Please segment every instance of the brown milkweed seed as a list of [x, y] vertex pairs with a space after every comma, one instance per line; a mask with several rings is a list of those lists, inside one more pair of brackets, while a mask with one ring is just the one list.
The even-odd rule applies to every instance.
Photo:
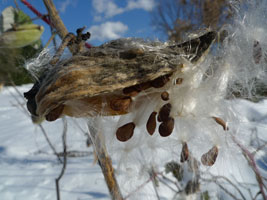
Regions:
[[165, 91], [161, 93], [161, 99], [164, 101], [168, 101], [169, 99], [169, 93]]
[[189, 155], [189, 151], [188, 146], [186, 142], [183, 142], [182, 151], [180, 157], [180, 162], [184, 162], [188, 160]]
[[172, 132], [174, 127], [174, 119], [170, 117], [171, 118], [169, 118], [165, 121], [162, 122], [159, 127], [159, 132], [162, 137], [166, 137], [170, 135], [171, 135]]
[[45, 116], [45, 117], [47, 121], [54, 121], [60, 117], [63, 111], [64, 107], [64, 105], [61, 105], [57, 107], [56, 108], [49, 112], [50, 113]]
[[225, 121], [220, 118], [216, 117], [212, 117], [216, 122], [217, 123], [221, 125], [225, 131], [228, 130], [229, 130], [229, 129], [226, 124]]
[[133, 122], [129, 122], [131, 123], [128, 123], [118, 128], [116, 132], [116, 136], [119, 141], [124, 142], [128, 140], [133, 136], [135, 125]]
[[166, 75], [162, 76], [151, 81], [151, 86], [155, 88], [159, 88], [163, 87], [169, 80], [169, 76], [171, 75]]
[[218, 148], [217, 146], [213, 146], [208, 152], [202, 155], [201, 160], [202, 164], [206, 166], [212, 166], [215, 162], [218, 155]]
[[123, 89], [123, 94], [130, 96], [132, 96], [132, 97], [137, 95], [137, 94], [143, 90], [145, 90], [151, 87], [151, 83], [148, 81], [149, 82], [140, 83], [142, 84], [137, 84], [133, 86], [127, 87]]
[[166, 103], [168, 104], [163, 105], [160, 110], [159, 113], [158, 118], [157, 118], [159, 122], [160, 122], [168, 120], [171, 110], [171, 106], [172, 107], [170, 103]]
[[178, 85], [182, 84], [183, 80], [183, 78], [177, 78], [175, 82], [176, 82], [177, 86]]
[[147, 122], [146, 127], [149, 134], [152, 135], [154, 134], [156, 127], [156, 118], [157, 112], [152, 112]]
[[122, 111], [127, 112], [131, 103], [131, 98], [129, 97], [124, 97], [126, 98], [116, 99], [111, 100], [110, 105], [111, 109], [113, 109], [115, 111]]

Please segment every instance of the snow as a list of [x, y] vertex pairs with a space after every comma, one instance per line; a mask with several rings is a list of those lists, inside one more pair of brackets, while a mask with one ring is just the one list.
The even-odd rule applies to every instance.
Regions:
[[[62, 166], [59, 162], [46, 141], [44, 136], [39, 127], [33, 124], [28, 114], [19, 107], [18, 100], [25, 108], [25, 100], [19, 95], [30, 89], [31, 85], [26, 85], [18, 87], [19, 94], [13, 87], [5, 87], [0, 93], [0, 125], [1, 129], [0, 140], [0, 195], [1, 199], [9, 200], [16, 199], [56, 199], [55, 181], [61, 170]], [[86, 138], [84, 134], [77, 126], [72, 119], [68, 118], [68, 125], [67, 140], [68, 150], [85, 151], [89, 153], [89, 156], [81, 157], [68, 158], [66, 172], [60, 182], [61, 194], [61, 198], [65, 200], [70, 199], [109, 199], [109, 194], [100, 169], [98, 165], [94, 163], [94, 155], [91, 147], [86, 147]], [[267, 100], [255, 103], [244, 100], [233, 100], [228, 102], [237, 112], [240, 120], [244, 125], [241, 130], [256, 130], [258, 136], [266, 142]], [[223, 150], [218, 159], [215, 167], [208, 169], [210, 173], [218, 174], [219, 173], [227, 176], [232, 175], [244, 182], [250, 182], [255, 176], [253, 172], [247, 168], [247, 163], [241, 158], [234, 164], [240, 163], [235, 168], [233, 165], [233, 159], [237, 159], [236, 155], [228, 153], [236, 149], [229, 146], [228, 150]], [[56, 122], [43, 124], [48, 136], [58, 152], [62, 152], [61, 136], [63, 124], [61, 120], [57, 120]], [[266, 148], [258, 156], [258, 165], [263, 175], [267, 175]], [[163, 186], [159, 191], [163, 199], [169, 199], [171, 196]], [[141, 193], [141, 197], [156, 199], [151, 189], [151, 196], [146, 193]], [[133, 185], [128, 185], [128, 192], [134, 191]], [[135, 182], [135, 186], [143, 184], [142, 179], [138, 182]], [[122, 175], [118, 170], [119, 180], [123, 180]], [[141, 198], [137, 195], [131, 198], [135, 199]], [[133, 164], [129, 170], [135, 170]], [[253, 150], [253, 144], [249, 147]], [[135, 177], [127, 176], [127, 179]], [[126, 185], [131, 183], [124, 182]]]
[[[0, 199], [8, 200], [17, 199], [56, 199], [55, 180], [59, 175], [62, 166], [58, 161], [47, 143], [43, 134], [38, 126], [33, 124], [29, 116], [21, 109], [16, 100], [19, 99], [20, 103], [25, 104], [24, 99], [11, 87], [5, 87], [0, 94], [0, 125], [1, 129], [0, 140]], [[90, 153], [90, 156], [84, 157], [68, 158], [67, 163], [67, 169], [63, 177], [60, 182], [61, 194], [61, 199], [109, 199], [109, 195], [100, 169], [98, 165], [94, 163], [94, 156], [91, 148], [86, 147], [86, 139], [83, 133], [79, 132], [73, 124], [69, 124], [67, 139], [68, 150], [86, 151]], [[60, 119], [54, 123], [45, 123], [43, 124], [48, 136], [58, 152], [62, 152], [61, 137], [63, 124]], [[31, 85], [26, 85], [18, 88], [21, 93], [25, 92], [30, 89]]]

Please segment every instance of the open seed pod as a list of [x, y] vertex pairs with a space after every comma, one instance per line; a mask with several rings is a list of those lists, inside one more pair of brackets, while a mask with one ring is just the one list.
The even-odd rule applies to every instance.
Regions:
[[51, 121], [55, 120], [63, 115], [78, 117], [102, 115], [105, 116], [126, 114], [131, 111], [132, 96], [137, 96], [141, 91], [149, 90], [161, 93], [160, 88], [165, 86], [172, 76], [181, 73], [181, 69], [187, 63], [186, 59], [192, 62], [196, 62], [209, 48], [216, 36], [216, 32], [209, 32], [197, 38], [181, 44], [169, 44], [157, 42], [146, 42], [142, 40], [134, 39], [119, 39], [105, 44], [98, 47], [92, 47], [89, 51], [58, 62], [55, 66], [51, 66], [40, 78], [30, 91], [24, 94], [28, 101], [27, 106], [35, 121], [39, 121], [45, 118]]

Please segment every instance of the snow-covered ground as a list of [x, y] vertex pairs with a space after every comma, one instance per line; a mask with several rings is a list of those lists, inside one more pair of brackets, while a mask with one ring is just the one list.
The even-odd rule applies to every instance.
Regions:
[[[23, 111], [16, 100], [17, 98], [21, 104], [25, 104], [23, 98], [11, 87], [5, 87], [0, 94], [0, 100], [1, 104], [0, 109], [0, 178], [0, 200], [27, 199], [27, 200], [46, 199], [56, 199], [55, 180], [58, 177], [62, 167], [46, 141], [44, 136], [40, 129], [37, 125], [33, 125], [30, 118], [25, 111]], [[67, 168], [65, 174], [60, 182], [61, 194], [61, 199], [109, 199], [108, 191], [105, 184], [101, 171], [98, 165], [94, 163], [94, 156], [91, 148], [86, 147], [86, 138], [82, 132], [70, 122], [68, 125], [67, 139], [68, 151], [75, 150], [84, 152], [88, 152], [91, 156], [82, 157], [68, 158], [67, 163]], [[58, 152], [63, 152], [61, 142], [63, 122], [58, 120], [54, 123], [42, 123], [48, 136]], [[32, 85], [27, 85], [18, 88], [21, 93], [27, 91]]]
[[[0, 139], [0, 199], [6, 200], [21, 199], [33, 200], [38, 199], [56, 199], [55, 180], [58, 176], [61, 170], [62, 166], [58, 161], [48, 144], [39, 126], [33, 124], [27, 113], [19, 104], [23, 104], [25, 109], [25, 100], [19, 95], [31, 88], [31, 85], [25, 85], [17, 88], [20, 94], [12, 87], [5, 87], [0, 93], [0, 126], [1, 130]], [[88, 152], [89, 156], [68, 158], [66, 172], [60, 182], [61, 194], [61, 198], [65, 200], [70, 199], [88, 199], [109, 199], [109, 194], [100, 169], [98, 165], [94, 163], [94, 156], [92, 147], [86, 147], [86, 136], [77, 126], [76, 122], [68, 118], [68, 124], [67, 141], [68, 151], [73, 150], [83, 152]], [[253, 103], [243, 100], [236, 100], [228, 102], [240, 116], [239, 118], [244, 125], [242, 129], [251, 131], [251, 137], [259, 137], [266, 142], [267, 120], [267, 99], [258, 103]], [[62, 136], [63, 124], [61, 119], [51, 123], [46, 122], [42, 124], [46, 132], [57, 152], [62, 152]], [[246, 171], [249, 167], [242, 164], [231, 168], [227, 164], [232, 155], [223, 156], [224, 152], [218, 162], [223, 164], [224, 166], [219, 167], [215, 165], [216, 170], [223, 169], [226, 165], [228, 168], [224, 171], [229, 171], [234, 170], [230, 173], [239, 173], [244, 176], [250, 173], [252, 178], [256, 176], [250, 171]], [[267, 164], [266, 147], [263, 147], [257, 156], [258, 160], [257, 163], [262, 175], [266, 177], [267, 171]], [[170, 195], [168, 195], [166, 189], [159, 195], [164, 199], [169, 199]], [[131, 186], [128, 191], [134, 191], [136, 186]], [[251, 143], [250, 150], [257, 144]], [[145, 193], [142, 199], [148, 199]], [[156, 196], [149, 198], [150, 199], [156, 199]], [[244, 137], [244, 141], [249, 139]], [[233, 148], [229, 145], [229, 149]], [[237, 162], [232, 165], [239, 164]], [[252, 139], [251, 141], [257, 141]]]

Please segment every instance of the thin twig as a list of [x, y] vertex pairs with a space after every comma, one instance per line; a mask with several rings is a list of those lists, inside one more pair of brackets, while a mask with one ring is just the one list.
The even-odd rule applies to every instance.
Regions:
[[255, 161], [253, 154], [248, 151], [233, 135], [232, 137], [233, 141], [239, 146], [243, 153], [244, 157], [245, 157], [252, 168], [256, 176], [256, 179], [258, 183], [262, 196], [264, 200], [267, 200], [266, 193], [265, 195], [264, 187], [266, 187], [263, 181], [260, 173]]
[[48, 41], [44, 47], [45, 48], [47, 48], [51, 42], [53, 40], [54, 40], [56, 33], [52, 33], [52, 34]]
[[56, 185], [57, 199], [58, 200], [60, 200], [60, 193], [59, 182], [62, 177], [64, 174], [66, 168], [67, 162], [67, 146], [66, 141], [67, 133], [66, 135], [67, 131], [67, 123], [65, 118], [63, 118], [63, 125], [64, 123], [63, 130], [62, 139], [63, 147], [63, 151], [64, 155], [63, 160], [63, 165], [60, 173], [58, 177], [58, 179], [57, 177], [55, 181]]
[[217, 180], [218, 179], [223, 179], [235, 188], [242, 198], [244, 200], [246, 200], [245, 196], [243, 194], [240, 190], [236, 185], [237, 184], [234, 184], [231, 180], [226, 177], [222, 176], [216, 176], [211, 174], [212, 177]]
[[225, 188], [220, 184], [217, 182], [215, 183], [230, 196], [234, 199], [237, 200], [241, 200], [239, 199], [233, 194]]
[[168, 184], [164, 181], [165, 180], [158, 177], [158, 180], [167, 187], [171, 190], [176, 193], [177, 193], [181, 192], [174, 189]]
[[160, 200], [160, 199], [157, 189], [156, 180], [157, 182], [156, 177], [156, 172], [155, 174], [153, 167], [150, 173], [150, 175], [152, 182], [152, 183], [156, 196], [158, 200]]
[[29, 2], [26, 1], [28, 0], [22, 0], [20, 1], [24, 4], [33, 12], [45, 22], [49, 25], [52, 26], [52, 25], [49, 19], [47, 19], [46, 15], [41, 14], [38, 10], [33, 7]]
[[128, 199], [128, 198], [142, 188], [151, 181], [152, 181], [151, 177], [143, 183], [134, 190], [128, 194], [128, 195], [124, 197], [124, 200]]
[[159, 173], [157, 174], [161, 175], [163, 179], [168, 181], [175, 185], [180, 192], [181, 188], [178, 184], [178, 182], [172, 180], [164, 175], [162, 174], [164, 173]]
[[38, 125], [42, 132], [46, 140], [53, 152], [57, 157], [57, 158], [60, 163], [64, 163], [63, 162], [60, 157], [55, 148], [52, 144], [45, 130], [41, 124], [38, 124]]

